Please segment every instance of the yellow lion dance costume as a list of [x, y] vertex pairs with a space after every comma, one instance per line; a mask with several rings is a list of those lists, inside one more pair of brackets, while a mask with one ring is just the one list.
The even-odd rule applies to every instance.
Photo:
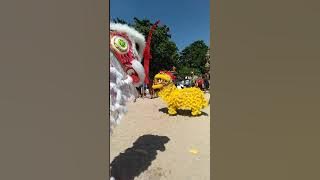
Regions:
[[201, 113], [201, 109], [202, 109], [208, 106], [208, 101], [205, 99], [204, 94], [199, 88], [193, 87], [189, 88], [179, 89], [174, 85], [172, 81], [173, 79], [173, 75], [169, 72], [165, 72], [161, 71], [161, 72], [156, 75], [155, 75], [153, 84], [152, 88], [155, 90], [159, 90], [158, 95], [167, 103], [168, 107], [168, 114], [173, 115], [177, 114], [177, 109], [184, 109], [182, 110], [190, 109], [193, 116], [200, 115]]

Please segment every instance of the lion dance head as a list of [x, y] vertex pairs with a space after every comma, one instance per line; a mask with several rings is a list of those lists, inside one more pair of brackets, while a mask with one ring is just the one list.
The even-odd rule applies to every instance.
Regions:
[[110, 122], [111, 132], [115, 125], [119, 124], [120, 120], [127, 110], [126, 107], [126, 102], [131, 98], [137, 96], [137, 92], [135, 87], [140, 86], [144, 82], [145, 78], [145, 71], [143, 66], [141, 63], [143, 56], [143, 51], [145, 47], [145, 39], [143, 35], [131, 27], [127, 25], [123, 24], [111, 23], [110, 26]]
[[173, 80], [176, 78], [171, 72], [167, 71], [160, 71], [159, 73], [155, 75], [152, 88], [157, 91], [160, 90], [165, 87], [171, 84], [173, 84]]
[[[144, 35], [140, 33], [135, 29], [124, 24], [114, 23], [110, 23], [110, 128], [111, 132], [115, 125], [119, 124], [120, 120], [127, 110], [126, 108], [126, 104], [129, 99], [137, 96], [138, 95], [136, 87], [140, 86], [143, 82], [149, 83], [148, 74], [149, 76], [149, 62], [151, 58], [150, 50], [150, 46], [152, 33], [155, 29], [159, 21], [157, 21], [151, 28], [149, 32], [148, 38], [146, 43]], [[144, 67], [141, 63], [142, 59], [144, 59]]]

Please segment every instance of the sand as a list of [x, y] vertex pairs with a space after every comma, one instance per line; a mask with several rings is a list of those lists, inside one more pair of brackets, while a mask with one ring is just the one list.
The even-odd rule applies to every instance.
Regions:
[[[169, 137], [170, 141], [165, 144], [165, 152], [157, 151], [156, 159], [152, 161], [148, 169], [140, 173], [134, 180], [210, 180], [210, 106], [203, 109], [203, 115], [196, 117], [191, 117], [187, 115], [191, 112], [184, 112], [175, 116], [169, 116], [166, 112], [166, 104], [159, 98], [152, 99], [146, 98], [140, 98], [135, 102], [129, 103], [128, 108], [128, 113], [121, 122], [121, 124], [115, 128], [114, 132], [110, 138], [110, 159], [111, 161], [122, 152], [128, 148], [142, 135], [150, 134]], [[189, 152], [192, 149], [198, 151], [196, 154]], [[209, 99], [210, 95], [206, 93], [206, 98]]]

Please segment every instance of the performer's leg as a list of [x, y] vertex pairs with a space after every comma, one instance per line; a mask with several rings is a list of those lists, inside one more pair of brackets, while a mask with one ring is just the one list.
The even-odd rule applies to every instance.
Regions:
[[177, 114], [176, 109], [172, 106], [168, 106], [168, 112], [170, 115], [174, 115]]

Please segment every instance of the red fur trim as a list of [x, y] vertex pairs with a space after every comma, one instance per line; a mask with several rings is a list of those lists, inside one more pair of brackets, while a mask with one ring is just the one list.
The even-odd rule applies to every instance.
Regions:
[[169, 75], [172, 80], [174, 80], [176, 77], [169, 71], [161, 71], [158, 73], [165, 74]]

